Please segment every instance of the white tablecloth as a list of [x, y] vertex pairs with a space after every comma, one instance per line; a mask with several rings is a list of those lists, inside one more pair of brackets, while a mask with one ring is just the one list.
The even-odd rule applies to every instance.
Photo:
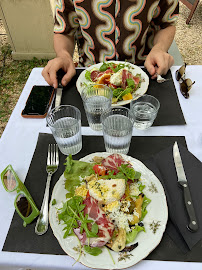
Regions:
[[[36, 144], [39, 132], [51, 133], [49, 129], [46, 125], [45, 119], [26, 119], [21, 116], [21, 112], [23, 109], [31, 89], [33, 85], [47, 85], [41, 74], [42, 68], [34, 68], [31, 73], [14, 110], [11, 116], [4, 132], [0, 140], [0, 173], [8, 164], [12, 165], [20, 178], [24, 183]], [[186, 71], [186, 77], [196, 81], [190, 92], [190, 98], [186, 99], [181, 95], [178, 82], [174, 79], [175, 84], [179, 100], [187, 125], [183, 126], [152, 127], [145, 131], [139, 131], [134, 129], [133, 136], [185, 136], [188, 148], [198, 159], [202, 161], [202, 66], [187, 66]], [[72, 268], [74, 261], [72, 258], [63, 255], [46, 255], [10, 252], [4, 252], [0, 251], [0, 269], [58, 269], [89, 269], [77, 262]], [[0, 250], [2, 250], [10, 225], [14, 212], [14, 206], [13, 202], [16, 195], [5, 192], [4, 188], [0, 184], [0, 212], [1, 216], [0, 231]], [[181, 269], [197, 270], [202, 269], [202, 263], [180, 262], [171, 262], [159, 261], [143, 260], [135, 266], [130, 268], [138, 270], [147, 269], [151, 270], [170, 269], [176, 270]], [[82, 135], [101, 135], [101, 132], [94, 132], [88, 127], [82, 127]], [[174, 78], [174, 73], [179, 67], [173, 66], [171, 70]]]

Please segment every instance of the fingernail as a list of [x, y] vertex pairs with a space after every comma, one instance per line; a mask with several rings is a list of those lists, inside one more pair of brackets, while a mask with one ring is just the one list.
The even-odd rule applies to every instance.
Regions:
[[53, 84], [53, 87], [56, 88], [56, 84]]
[[63, 82], [63, 85], [66, 85], [67, 83], [67, 81], [65, 79]]

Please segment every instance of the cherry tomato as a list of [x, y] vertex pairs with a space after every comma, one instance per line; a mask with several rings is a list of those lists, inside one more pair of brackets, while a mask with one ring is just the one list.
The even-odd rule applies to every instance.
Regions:
[[100, 165], [94, 165], [93, 169], [95, 172], [97, 174], [101, 176], [107, 175], [106, 174], [106, 168], [104, 166]]

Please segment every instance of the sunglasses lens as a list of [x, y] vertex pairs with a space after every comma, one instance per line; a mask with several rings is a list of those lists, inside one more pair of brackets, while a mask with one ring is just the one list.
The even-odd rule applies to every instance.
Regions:
[[3, 181], [5, 186], [9, 191], [13, 191], [16, 187], [17, 183], [15, 177], [12, 172], [13, 171], [9, 170], [4, 174], [3, 179]]
[[188, 90], [189, 92], [187, 85], [185, 81], [184, 80], [181, 84], [180, 82], [180, 89], [182, 94], [185, 98], [189, 98], [189, 95]]
[[177, 81], [181, 80], [184, 76], [186, 67], [186, 64], [182, 66], [181, 67], [180, 69], [176, 71], [176, 77]]
[[28, 217], [32, 212], [32, 207], [28, 200], [27, 199], [23, 194], [19, 194], [16, 201], [16, 206], [17, 204], [18, 209], [20, 212], [24, 217]]
[[193, 83], [191, 79], [186, 79], [185, 82], [187, 86], [188, 90], [189, 91], [192, 87], [192, 85], [196, 82], [194, 81]]

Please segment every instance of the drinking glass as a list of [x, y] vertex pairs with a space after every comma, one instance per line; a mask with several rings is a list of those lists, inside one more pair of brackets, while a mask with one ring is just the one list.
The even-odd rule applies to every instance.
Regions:
[[153, 123], [157, 115], [160, 105], [159, 101], [154, 97], [150, 95], [144, 95], [135, 100], [132, 100], [130, 104], [130, 109], [133, 115], [134, 119], [134, 126], [136, 129], [143, 130], [147, 129], [152, 126]]
[[100, 117], [102, 113], [110, 109], [111, 108], [112, 98], [113, 94], [111, 89], [108, 86], [100, 84], [93, 84], [86, 87], [82, 90], [81, 95], [83, 102], [86, 114], [90, 128], [96, 131], [102, 130], [102, 126]]
[[127, 108], [119, 106], [120, 107], [115, 107], [110, 109], [109, 111], [102, 114], [101, 116], [101, 120], [103, 128], [104, 141], [105, 145], [106, 151], [112, 153], [119, 153], [126, 154], [128, 153], [132, 135], [133, 125], [134, 123], [133, 116], [130, 110]]
[[57, 107], [56, 107], [49, 112], [46, 117], [47, 123], [50, 128], [55, 139], [61, 152], [66, 155], [72, 154], [73, 155], [77, 154], [81, 149], [82, 147], [81, 124], [81, 114], [78, 108], [75, 107], [70, 105], [62, 105]]

